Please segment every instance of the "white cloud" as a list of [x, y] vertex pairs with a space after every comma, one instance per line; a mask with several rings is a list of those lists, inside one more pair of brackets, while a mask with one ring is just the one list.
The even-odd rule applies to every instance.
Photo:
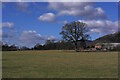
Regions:
[[16, 7], [24, 12], [28, 11], [29, 3], [27, 2], [17, 2], [16, 5]]
[[67, 24], [69, 22], [66, 20], [62, 22], [65, 24]]
[[[14, 35], [10, 32], [14, 31], [13, 26], [14, 28], [14, 23], [10, 22], [2, 22], [4, 23], [0, 23], [0, 42], [1, 40], [1, 39], [12, 38], [13, 36]], [[6, 32], [5, 32], [1, 29], [6, 28], [9, 30]]]
[[80, 20], [78, 21], [86, 23], [89, 29], [90, 29], [90, 33], [94, 33], [105, 34], [110, 34], [118, 31], [118, 23], [116, 20], [115, 22], [108, 20]]
[[64, 25], [68, 23], [68, 21], [66, 20], [62, 21], [60, 21], [56, 22], [59, 24], [63, 24]]
[[2, 25], [2, 27], [13, 28], [14, 24], [15, 23], [9, 22], [3, 22]]
[[38, 43], [39, 43], [43, 40], [42, 36], [35, 31], [28, 30], [30, 31], [23, 31], [19, 38], [20, 40], [20, 45], [25, 46], [33, 46]]
[[54, 36], [50, 36], [45, 38], [48, 40], [55, 40], [55, 37]]
[[2, 36], [0, 35], [3, 39], [8, 38], [12, 38], [13, 36], [14, 35], [4, 32], [2, 32]]
[[54, 2], [55, 3], [50, 2], [49, 4], [49, 8], [53, 9], [57, 11], [58, 11], [58, 15], [69, 15], [76, 16], [85, 17], [87, 19], [96, 19], [94, 18], [99, 19], [97, 18], [101, 19], [105, 19], [106, 17], [106, 16], [103, 9], [99, 7], [95, 8], [93, 7], [93, 3], [87, 2], [58, 2], [60, 3]]
[[[20, 40], [25, 41], [30, 42], [34, 40], [41, 40], [42, 38], [40, 34], [36, 34], [38, 33], [36, 31], [32, 31], [30, 30], [28, 31], [23, 31], [23, 32], [20, 37]], [[29, 40], [30, 40], [31, 41], [29, 41]]]
[[22, 46], [26, 46], [31, 47], [38, 43], [43, 44], [44, 44], [46, 40], [51, 40], [56, 38], [53, 36], [42, 36], [38, 33], [35, 31], [30, 30], [28, 31], [23, 31], [19, 38], [20, 42], [20, 43]]
[[38, 20], [40, 21], [44, 21], [51, 22], [55, 21], [56, 17], [55, 14], [51, 13], [46, 13], [44, 14], [40, 16], [39, 16]]

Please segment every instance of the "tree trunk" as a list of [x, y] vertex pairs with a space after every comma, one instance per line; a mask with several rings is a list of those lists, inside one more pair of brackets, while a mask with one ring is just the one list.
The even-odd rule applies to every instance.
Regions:
[[81, 50], [84, 50], [86, 47], [86, 43], [84, 39], [82, 38], [80, 45]]
[[75, 44], [75, 51], [78, 52], [78, 46], [76, 41]]

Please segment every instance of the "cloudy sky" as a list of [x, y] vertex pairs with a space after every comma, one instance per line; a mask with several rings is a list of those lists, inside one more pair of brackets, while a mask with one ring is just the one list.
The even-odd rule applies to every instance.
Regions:
[[50, 39], [62, 40], [61, 35], [58, 34], [62, 31], [61, 30], [63, 25], [74, 21], [80, 21], [85, 22], [90, 30], [89, 32], [91, 36], [92, 41], [93, 40], [101, 36], [112, 33], [117, 32], [118, 28], [118, 3], [116, 2], [98, 2], [94, 3], [86, 2], [35, 2], [11, 2], [6, 3], [8, 2], [2, 4], [2, 29], [3, 33], [2, 35], [2, 39], [4, 43], [13, 44], [15, 44], [19, 46], [26, 46], [30, 47], [38, 43], [44, 44], [45, 40]]

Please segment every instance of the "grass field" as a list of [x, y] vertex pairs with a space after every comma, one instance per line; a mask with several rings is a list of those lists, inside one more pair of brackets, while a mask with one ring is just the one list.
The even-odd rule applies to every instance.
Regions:
[[116, 52], [83, 52], [65, 51], [55, 51], [50, 50], [52, 51], [9, 51], [11, 52], [4, 51], [3, 54], [3, 78], [109, 78], [117, 78], [118, 76], [118, 53]]

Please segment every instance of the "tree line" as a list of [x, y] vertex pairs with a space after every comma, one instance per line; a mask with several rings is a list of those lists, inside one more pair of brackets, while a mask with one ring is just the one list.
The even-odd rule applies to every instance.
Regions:
[[74, 50], [74, 46], [75, 47], [73, 43], [69, 42], [62, 41], [54, 42], [52, 41], [54, 40], [47, 40], [45, 44], [44, 45], [38, 44], [37, 43], [34, 47], [30, 48], [23, 46], [24, 47], [19, 47], [15, 45], [11, 45], [5, 44], [2, 45], [2, 51], [11, 51], [24, 50]]

